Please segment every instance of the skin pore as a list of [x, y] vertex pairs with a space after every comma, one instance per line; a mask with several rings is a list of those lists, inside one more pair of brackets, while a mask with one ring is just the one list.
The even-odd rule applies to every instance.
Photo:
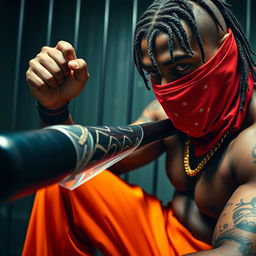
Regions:
[[[183, 50], [174, 34], [174, 41], [173, 60], [171, 57], [168, 48], [168, 35], [163, 33], [162, 33], [156, 37], [153, 55], [161, 75], [161, 76], [158, 75], [148, 55], [147, 38], [144, 38], [141, 43], [141, 51], [143, 67], [146, 73], [149, 73], [153, 81], [159, 84], [165, 84], [176, 80], [192, 72], [198, 68], [203, 64], [202, 56], [198, 44], [189, 27], [184, 21], [183, 26], [188, 36], [193, 53], [191, 55]], [[202, 41], [205, 54], [205, 61], [207, 62], [216, 52], [227, 36], [227, 28], [221, 15], [214, 5], [211, 2], [209, 3], [214, 11], [223, 29], [223, 30], [219, 27], [205, 10], [193, 2], [191, 2]]]

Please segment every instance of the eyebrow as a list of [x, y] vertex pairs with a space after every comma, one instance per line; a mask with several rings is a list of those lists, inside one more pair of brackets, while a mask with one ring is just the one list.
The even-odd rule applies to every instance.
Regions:
[[[170, 59], [164, 62], [160, 63], [158, 63], [162, 66], [167, 66], [171, 64], [175, 64], [173, 63], [186, 59], [192, 58], [192, 56], [188, 54], [183, 54], [181, 55], [177, 55], [172, 58], [174, 59]], [[148, 65], [142, 64], [142, 68], [145, 69], [150, 69], [154, 66], [151, 65]]]

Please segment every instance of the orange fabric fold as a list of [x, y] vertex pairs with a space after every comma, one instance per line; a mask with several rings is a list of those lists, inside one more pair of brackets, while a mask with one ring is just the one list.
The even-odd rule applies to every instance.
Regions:
[[35, 199], [22, 255], [25, 256], [77, 256], [94, 255], [96, 247], [103, 255], [120, 256], [130, 255], [135, 256], [150, 255], [155, 256], [162, 255], [177, 256], [202, 250], [211, 249], [210, 245], [196, 239], [192, 235], [175, 217], [171, 209], [163, 207], [160, 200], [155, 197], [144, 192], [140, 187], [128, 184], [118, 177], [107, 171], [105, 171], [72, 192], [58, 185], [54, 185], [38, 191]]

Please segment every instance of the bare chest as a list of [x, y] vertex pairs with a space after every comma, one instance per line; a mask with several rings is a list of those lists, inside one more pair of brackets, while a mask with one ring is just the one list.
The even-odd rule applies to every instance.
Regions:
[[[185, 173], [184, 162], [184, 146], [182, 142], [176, 138], [171, 139], [175, 141], [169, 141], [167, 144], [167, 152], [166, 165], [167, 175], [176, 190], [194, 198], [195, 203], [201, 213], [213, 218], [218, 218], [218, 217], [225, 205], [237, 186], [237, 183], [233, 175], [230, 167], [228, 154], [226, 149], [222, 149], [213, 156], [199, 174], [194, 177], [190, 177]], [[191, 156], [190, 167], [193, 169], [200, 163], [201, 159], [196, 159]]]

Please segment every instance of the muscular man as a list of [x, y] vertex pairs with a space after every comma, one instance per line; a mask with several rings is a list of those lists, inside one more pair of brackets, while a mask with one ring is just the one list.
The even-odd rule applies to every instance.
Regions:
[[[105, 255], [230, 255], [234, 256], [247, 255], [256, 255], [256, 183], [255, 104], [256, 100], [253, 86], [255, 79], [254, 65], [248, 43], [238, 23], [226, 4], [220, 0], [155, 0], [142, 16], [135, 31], [134, 54], [136, 65], [148, 88], [149, 87], [145, 72], [150, 74], [150, 82], [158, 100], [178, 131], [176, 135], [144, 147], [111, 168], [112, 172], [121, 173], [147, 163], [166, 151], [166, 166], [167, 174], [176, 191], [168, 206], [164, 207], [158, 199], [145, 193], [140, 187], [127, 184], [108, 170], [71, 192], [56, 185], [41, 190], [37, 193], [25, 243], [23, 255], [92, 255], [95, 247]], [[88, 77], [85, 61], [77, 58], [71, 45], [66, 42], [59, 42], [55, 48], [44, 47], [37, 57], [30, 62], [27, 79], [32, 92], [40, 103], [39, 110], [44, 123], [59, 122], [72, 123], [71, 117], [64, 110], [67, 102], [80, 93]]]

